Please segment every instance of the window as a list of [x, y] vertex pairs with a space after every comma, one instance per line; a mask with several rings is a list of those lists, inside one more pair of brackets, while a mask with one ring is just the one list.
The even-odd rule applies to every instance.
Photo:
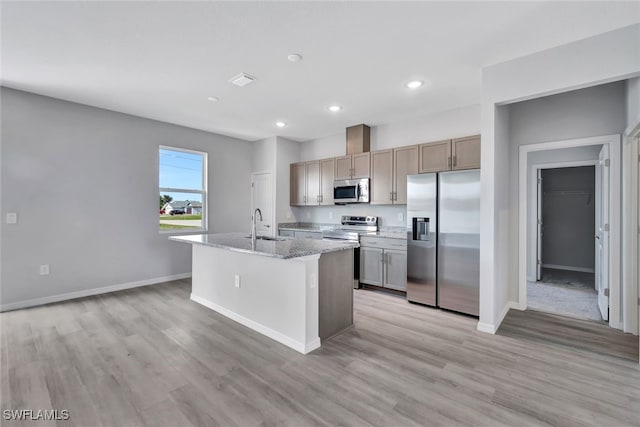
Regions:
[[206, 153], [172, 147], [159, 146], [159, 231], [164, 232], [203, 231], [207, 229], [206, 218], [206, 207], [207, 157]]

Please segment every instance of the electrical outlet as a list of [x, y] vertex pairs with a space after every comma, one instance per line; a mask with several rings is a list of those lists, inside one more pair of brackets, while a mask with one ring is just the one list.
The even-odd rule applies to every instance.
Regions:
[[17, 213], [7, 213], [6, 216], [6, 223], [9, 224], [17, 224]]
[[402, 221], [404, 220], [404, 216], [403, 212], [399, 212], [397, 215], [397, 217], [398, 221]]
[[309, 219], [311, 219], [311, 212], [308, 211], [306, 214], [306, 218]]
[[313, 272], [310, 276], [310, 287], [311, 289], [316, 288], [317, 284], [317, 275], [314, 273]]
[[235, 277], [234, 284], [236, 288], [240, 288], [240, 283], [241, 283], [240, 279], [240, 275], [238, 274], [236, 274]]
[[329, 211], [329, 219], [333, 219], [333, 211]]
[[45, 265], [40, 265], [39, 270], [40, 275], [49, 275], [50, 273], [50, 265], [48, 264], [43, 264]]

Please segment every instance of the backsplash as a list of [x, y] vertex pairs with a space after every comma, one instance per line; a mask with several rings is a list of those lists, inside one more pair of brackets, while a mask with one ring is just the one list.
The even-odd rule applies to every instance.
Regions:
[[[293, 207], [292, 209], [296, 222], [307, 223], [340, 224], [340, 219], [342, 215], [363, 216], [378, 216], [380, 219], [380, 227], [406, 227], [406, 205], [393, 206], [362, 204], [352, 204], [350, 205], [318, 206], [310, 207]], [[290, 222], [294, 222], [293, 217]]]

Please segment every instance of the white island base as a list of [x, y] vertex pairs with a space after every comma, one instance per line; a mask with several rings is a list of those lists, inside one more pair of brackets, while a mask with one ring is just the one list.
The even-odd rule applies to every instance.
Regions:
[[193, 244], [192, 293], [190, 299], [304, 354], [320, 347], [322, 341], [352, 326], [353, 322], [353, 248], [332, 252], [284, 259], [248, 253], [237, 252], [222, 248]]

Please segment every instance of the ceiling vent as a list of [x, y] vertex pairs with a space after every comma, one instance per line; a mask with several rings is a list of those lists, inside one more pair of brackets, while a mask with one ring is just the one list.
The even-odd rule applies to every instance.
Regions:
[[257, 79], [245, 73], [241, 73], [236, 76], [233, 77], [228, 81], [240, 87], [246, 86], [247, 85], [255, 81]]

